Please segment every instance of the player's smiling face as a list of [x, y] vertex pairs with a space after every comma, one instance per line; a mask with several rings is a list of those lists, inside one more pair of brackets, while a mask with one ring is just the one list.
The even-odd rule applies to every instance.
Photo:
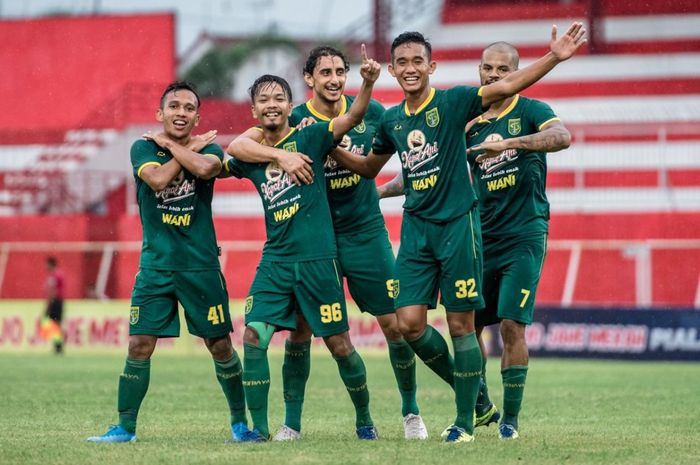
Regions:
[[394, 51], [392, 62], [389, 66], [389, 73], [396, 78], [399, 84], [406, 93], [419, 93], [429, 86], [429, 77], [434, 71], [436, 67], [436, 62], [428, 58], [428, 52], [423, 44], [410, 42], [398, 46]]
[[317, 61], [312, 75], [305, 73], [304, 79], [308, 86], [312, 88], [314, 94], [327, 101], [333, 103], [338, 101], [343, 94], [346, 81], [346, 65], [340, 56], [320, 56]]
[[517, 70], [517, 66], [514, 64], [512, 55], [506, 52], [493, 50], [486, 50], [482, 55], [482, 59], [479, 68], [480, 81], [482, 86], [491, 84], [500, 80]]
[[174, 140], [188, 139], [194, 127], [198, 126], [199, 118], [197, 99], [194, 93], [185, 89], [180, 89], [171, 92], [166, 95], [163, 105], [157, 112], [156, 116], [157, 120], [163, 123], [165, 133]]
[[286, 123], [292, 109], [292, 103], [282, 87], [276, 82], [264, 83], [258, 90], [252, 109], [254, 117], [259, 120], [262, 126], [266, 129], [273, 131], [278, 129]]

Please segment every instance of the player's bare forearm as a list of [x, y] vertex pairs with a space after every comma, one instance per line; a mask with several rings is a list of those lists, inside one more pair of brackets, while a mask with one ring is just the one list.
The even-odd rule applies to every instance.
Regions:
[[371, 152], [366, 156], [357, 155], [341, 148], [337, 148], [329, 155], [345, 168], [366, 178], [371, 179], [375, 178], [381, 169], [381, 168], [386, 162], [384, 158], [388, 159], [388, 157], [378, 157]]
[[221, 170], [222, 166], [221, 160], [215, 155], [211, 154], [201, 154], [193, 151], [184, 146], [174, 143], [168, 148], [175, 159], [188, 171], [197, 177], [203, 179], [210, 179], [216, 177]]
[[230, 155], [240, 161], [251, 163], [256, 163], [277, 162], [280, 157], [284, 155], [285, 151], [281, 149], [269, 146], [262, 145], [259, 141], [240, 135], [230, 143], [226, 151]]
[[547, 128], [537, 133], [517, 138], [517, 143], [515, 148], [523, 149], [535, 152], [555, 152], [569, 148], [571, 141], [571, 137], [569, 131], [562, 125]]
[[404, 188], [403, 177], [401, 173], [398, 173], [392, 180], [382, 185], [377, 187], [377, 191], [380, 199], [385, 198], [400, 196], [404, 194]]
[[182, 169], [182, 165], [174, 158], [159, 166], [155, 165], [149, 165], [144, 167], [139, 174], [139, 176], [153, 191], [158, 192], [162, 190], [179, 174]]
[[525, 89], [539, 80], [554, 68], [557, 64], [570, 58], [585, 42], [585, 30], [582, 23], [574, 22], [561, 37], [557, 38], [557, 26], [552, 27], [550, 46], [550, 51], [545, 55], [530, 65], [512, 73], [502, 80], [481, 88], [482, 96], [482, 105], [486, 107], [495, 102], [511, 96]]

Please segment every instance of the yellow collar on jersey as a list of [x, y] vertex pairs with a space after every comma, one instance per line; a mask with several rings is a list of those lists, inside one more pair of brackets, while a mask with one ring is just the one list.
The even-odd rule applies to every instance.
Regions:
[[412, 114], [409, 110], [407, 103], [408, 102], [405, 102], [404, 107], [405, 114], [408, 116], [416, 115], [418, 114], [430, 104], [433, 99], [435, 95], [436, 89], [431, 87], [430, 92], [428, 96], [424, 102], [422, 102], [415, 112], [415, 113]]
[[[308, 100], [306, 103], [306, 106], [309, 112], [317, 119], [323, 121], [329, 121], [334, 117], [331, 117], [324, 115], [314, 108], [312, 104], [312, 100]], [[346, 113], [348, 105], [347, 100], [345, 95], [341, 95], [341, 109], [338, 115], [338, 117]]]

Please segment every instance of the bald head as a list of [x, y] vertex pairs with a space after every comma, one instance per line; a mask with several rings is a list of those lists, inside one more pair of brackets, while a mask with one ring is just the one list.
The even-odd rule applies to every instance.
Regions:
[[481, 85], [487, 85], [502, 79], [518, 69], [519, 61], [519, 55], [516, 48], [510, 44], [505, 42], [497, 42], [490, 45], [484, 49], [479, 67]]
[[516, 48], [512, 45], [506, 42], [501, 41], [495, 42], [489, 45], [483, 50], [482, 55], [482, 62], [483, 64], [485, 55], [489, 52], [497, 53], [507, 55], [510, 59], [510, 65], [514, 70], [518, 69], [519, 63], [519, 54]]

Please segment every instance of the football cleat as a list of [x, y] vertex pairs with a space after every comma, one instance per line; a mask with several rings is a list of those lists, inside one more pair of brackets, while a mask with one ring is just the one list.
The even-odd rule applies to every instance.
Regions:
[[501, 415], [495, 405], [492, 402], [486, 412], [481, 415], [476, 415], [474, 419], [474, 427], [487, 426], [492, 423], [496, 423], [500, 418]]
[[264, 436], [256, 429], [251, 430], [247, 430], [242, 433], [240, 437], [240, 440], [235, 442], [244, 442], [261, 443], [269, 441], [269, 437]]
[[99, 436], [92, 436], [87, 438], [87, 442], [102, 443], [117, 443], [134, 442], [138, 440], [135, 433], [130, 432], [118, 425], [111, 425], [107, 432]]
[[250, 431], [247, 426], [246, 422], [238, 422], [231, 425], [231, 442], [244, 442], [244, 438]]
[[505, 423], [501, 423], [498, 428], [499, 434], [499, 438], [502, 440], [510, 440], [519, 438], [519, 435], [515, 427], [509, 424]]
[[358, 438], [362, 440], [378, 440], [378, 434], [377, 429], [373, 426], [361, 426], [356, 429], [356, 433]]
[[279, 430], [272, 439], [272, 441], [280, 442], [281, 441], [291, 441], [300, 440], [302, 436], [300, 432], [295, 430], [291, 428], [286, 425], [282, 425]]
[[466, 432], [463, 428], [452, 425], [446, 429], [447, 434], [444, 438], [444, 442], [448, 443], [469, 442], [474, 442], [474, 436]]
[[425, 425], [420, 415], [408, 414], [403, 419], [404, 431], [405, 435], [405, 439], [417, 439], [422, 440], [428, 438], [428, 433]]

